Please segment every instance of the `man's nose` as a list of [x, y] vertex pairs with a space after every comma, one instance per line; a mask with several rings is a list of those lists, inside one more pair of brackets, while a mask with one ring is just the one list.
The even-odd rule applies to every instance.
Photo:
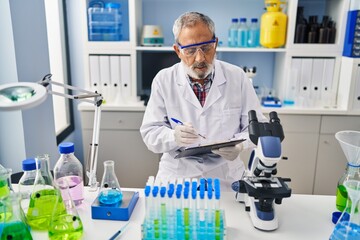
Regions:
[[203, 51], [199, 48], [197, 48], [196, 51], [195, 56], [196, 56], [195, 60], [198, 62], [202, 62], [200, 61], [205, 59], [205, 55]]

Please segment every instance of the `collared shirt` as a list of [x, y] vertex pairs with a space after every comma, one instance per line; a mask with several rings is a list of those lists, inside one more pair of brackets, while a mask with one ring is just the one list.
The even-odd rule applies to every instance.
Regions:
[[206, 78], [205, 77], [204, 84], [201, 84], [197, 82], [192, 80], [193, 79], [189, 77], [189, 81], [190, 85], [192, 88], [201, 105], [204, 106], [207, 94], [209, 93], [213, 81], [213, 77], [214, 75], [212, 71]]

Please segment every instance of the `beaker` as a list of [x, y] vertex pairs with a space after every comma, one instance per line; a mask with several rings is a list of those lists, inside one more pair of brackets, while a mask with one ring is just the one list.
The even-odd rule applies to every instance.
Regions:
[[[45, 175], [47, 175], [47, 178], [43, 178], [41, 170], [37, 167], [36, 177], [34, 184], [33, 192], [31, 193], [29, 206], [28, 211], [26, 215], [28, 225], [35, 230], [47, 230], [49, 226], [51, 215], [52, 217], [54, 207], [54, 203], [59, 202], [59, 205], [57, 209], [57, 214], [63, 214], [65, 211], [65, 207], [64, 203], [61, 208], [60, 203], [63, 203], [62, 199], [60, 190], [55, 186], [51, 176], [45, 172]], [[36, 158], [41, 164], [41, 169], [49, 169], [48, 158]]]
[[348, 194], [347, 209], [349, 204], [351, 204], [350, 217], [348, 212], [344, 210], [338, 221], [336, 225], [330, 238], [332, 240], [356, 240], [360, 239], [360, 212], [358, 211], [359, 207], [360, 193], [360, 181], [356, 180], [347, 180], [344, 184]]
[[114, 167], [114, 161], [110, 160], [108, 160], [104, 162], [104, 172], [99, 192], [98, 199], [101, 205], [115, 205], [121, 202], [122, 200], [122, 192], [117, 178], [115, 174]]
[[32, 240], [32, 236], [31, 236], [29, 228], [26, 223], [24, 214], [20, 206], [20, 198], [21, 200], [20, 194], [16, 193], [12, 193], [7, 197], [2, 200], [4, 208], [5, 217], [2, 225], [1, 240], [16, 239]]
[[[82, 222], [78, 214], [74, 203], [71, 197], [69, 190], [69, 183], [65, 180], [56, 183], [57, 187], [61, 190], [62, 196], [64, 200], [58, 198], [55, 204], [52, 216], [51, 217], [48, 233], [49, 239], [53, 240], [74, 239], [81, 239], [83, 232], [83, 227]], [[62, 211], [65, 204], [65, 212]], [[57, 213], [61, 212], [61, 214]]]
[[[50, 171], [49, 164], [50, 160], [50, 156], [47, 154], [43, 154], [36, 156], [36, 158], [39, 163], [41, 174], [45, 182], [45, 184], [50, 185], [52, 186], [54, 181], [53, 177]], [[45, 164], [42, 164], [43, 163]]]
[[[335, 137], [338, 141], [345, 155], [348, 162], [345, 174], [341, 177], [339, 181], [337, 186], [336, 201], [336, 206], [338, 210], [343, 211], [347, 203], [347, 191], [343, 183], [350, 180], [355, 180], [360, 181], [360, 132], [356, 131], [340, 131], [335, 134]], [[347, 209], [351, 209], [349, 205]]]

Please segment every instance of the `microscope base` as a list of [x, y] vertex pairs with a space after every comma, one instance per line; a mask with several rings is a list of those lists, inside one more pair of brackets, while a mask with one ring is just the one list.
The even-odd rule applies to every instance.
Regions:
[[256, 205], [259, 201], [255, 199], [246, 195], [245, 198], [245, 207], [249, 212], [250, 217], [254, 227], [260, 230], [267, 231], [273, 231], [277, 229], [278, 227], [278, 219], [276, 214], [274, 210], [274, 203], [273, 206], [273, 211], [271, 212], [266, 212], [260, 211]]

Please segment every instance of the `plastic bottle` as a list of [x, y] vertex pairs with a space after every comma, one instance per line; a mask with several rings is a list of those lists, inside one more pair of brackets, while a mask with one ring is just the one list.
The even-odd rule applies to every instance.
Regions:
[[256, 18], [252, 18], [251, 21], [251, 23], [249, 27], [248, 34], [248, 47], [257, 47], [259, 46], [260, 36], [260, 29], [258, 23], [258, 19]]
[[[18, 191], [20, 194], [22, 199], [21, 200], [21, 206], [25, 214], [26, 214], [29, 206], [30, 198], [31, 194], [33, 190], [36, 177], [36, 173], [37, 167], [36, 160], [33, 158], [29, 158], [31, 159], [26, 159], [22, 161], [22, 168], [24, 172], [18, 183]], [[40, 169], [40, 165], [39, 163], [39, 167]]]
[[231, 47], [237, 47], [238, 43], [238, 32], [237, 34], [238, 28], [238, 19], [236, 18], [232, 18], [232, 22], [228, 31], [228, 46]]
[[263, 14], [261, 18], [260, 37], [260, 43], [263, 47], [272, 48], [282, 47], [285, 43], [286, 38], [287, 18], [286, 14], [282, 12], [282, 9], [280, 5], [284, 3], [279, 0], [265, 0], [265, 4], [266, 6], [267, 12]]
[[[74, 144], [71, 142], [64, 142], [59, 145], [59, 151], [61, 155], [54, 168], [54, 178], [57, 183], [61, 183], [63, 181], [67, 181], [69, 188], [70, 195], [75, 204], [76, 205], [80, 205], [84, 198], [84, 192], [83, 171], [83, 167], [81, 163], [74, 154]], [[62, 197], [66, 200], [66, 198]]]
[[240, 18], [240, 21], [238, 31], [238, 47], [246, 47], [248, 46], [247, 41], [248, 43], [248, 29], [247, 22], [246, 18]]
[[108, 160], [104, 162], [104, 173], [101, 184], [98, 197], [99, 201], [101, 205], [106, 205], [113, 206], [118, 204], [121, 203], [122, 199], [122, 192], [117, 178], [115, 174], [114, 167], [114, 161], [110, 160]]

